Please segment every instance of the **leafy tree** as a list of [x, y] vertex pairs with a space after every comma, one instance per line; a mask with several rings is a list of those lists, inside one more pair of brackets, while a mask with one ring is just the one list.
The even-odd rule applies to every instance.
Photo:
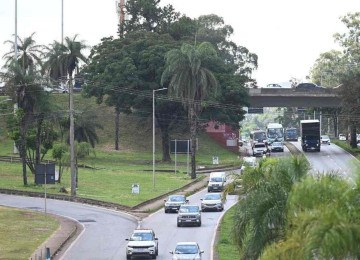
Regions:
[[162, 78], [162, 84], [169, 86], [169, 94], [181, 98], [184, 106], [187, 111], [190, 124], [191, 154], [191, 163], [192, 167], [191, 172], [191, 178], [196, 178], [196, 139], [198, 128], [198, 117], [202, 109], [202, 102], [209, 94], [207, 93], [216, 92], [218, 85], [217, 80], [213, 74], [205, 65], [209, 60], [216, 59], [216, 52], [210, 43], [205, 42], [195, 47], [188, 44], [183, 44], [180, 50], [176, 49], [169, 51], [166, 56], [166, 66]]
[[37, 106], [44, 98], [45, 93], [40, 84], [39, 76], [33, 65], [25, 69], [16, 62], [12, 62], [6, 67], [7, 71], [1, 74], [1, 76], [5, 82], [6, 91], [16, 103], [18, 107], [17, 112], [13, 121], [13, 126], [9, 129], [13, 132], [12, 136], [15, 141], [21, 157], [23, 166], [23, 181], [24, 185], [27, 185], [27, 175], [26, 171], [27, 159], [27, 152], [26, 154], [27, 147], [26, 143], [27, 133], [32, 121], [36, 119], [34, 116], [36, 111]]

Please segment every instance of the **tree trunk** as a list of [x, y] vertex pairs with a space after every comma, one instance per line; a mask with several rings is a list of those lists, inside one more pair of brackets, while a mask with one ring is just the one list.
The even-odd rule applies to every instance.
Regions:
[[162, 144], [162, 154], [163, 152], [162, 161], [165, 162], [171, 162], [170, 152], [169, 139], [169, 132], [166, 130], [161, 130]]
[[338, 130], [337, 132], [338, 128], [338, 118], [336, 114], [333, 118], [334, 135], [336, 139], [337, 137], [338, 139]]
[[28, 185], [27, 176], [27, 172], [26, 153], [26, 149], [25, 128], [25, 123], [23, 118], [20, 132], [21, 132], [20, 137], [19, 150], [19, 154], [21, 158], [22, 162], [22, 167], [23, 183], [25, 186]]
[[115, 108], [115, 150], [119, 151], [119, 134], [120, 130], [119, 127], [120, 129], [119, 123], [120, 125], [120, 112], [118, 108]]
[[196, 144], [197, 126], [197, 119], [194, 111], [194, 107], [192, 106], [191, 105], [190, 118], [190, 132], [191, 150], [191, 179], [196, 179]]
[[351, 126], [349, 127], [351, 127], [350, 138], [350, 146], [353, 148], [357, 148], [357, 141], [356, 130], [356, 126], [355, 122], [351, 122]]

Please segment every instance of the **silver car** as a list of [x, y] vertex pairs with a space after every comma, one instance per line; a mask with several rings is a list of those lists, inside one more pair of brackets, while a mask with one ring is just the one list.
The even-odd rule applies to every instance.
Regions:
[[188, 201], [185, 196], [186, 195], [170, 195], [167, 200], [163, 200], [165, 201], [164, 209], [165, 213], [169, 213], [169, 212], [173, 211], [177, 212], [179, 209], [181, 205], [188, 203]]
[[202, 255], [205, 251], [201, 251], [199, 246], [198, 243], [194, 242], [178, 242], [175, 248], [175, 251], [173, 251], [169, 252], [173, 255], [172, 260], [200, 260], [202, 259]]
[[128, 240], [127, 238], [128, 243], [126, 247], [126, 259], [130, 259], [133, 257], [131, 256], [138, 257], [150, 257], [155, 260], [158, 254], [158, 239], [155, 235], [154, 231], [150, 229], [136, 229]]
[[201, 210], [203, 211], [210, 210], [219, 211], [223, 211], [224, 207], [223, 203], [223, 199], [221, 193], [209, 193], [205, 195], [203, 199], [201, 199]]

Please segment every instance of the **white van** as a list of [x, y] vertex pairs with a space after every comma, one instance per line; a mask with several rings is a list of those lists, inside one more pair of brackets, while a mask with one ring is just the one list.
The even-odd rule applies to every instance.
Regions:
[[224, 172], [211, 172], [210, 174], [208, 186], [208, 192], [215, 191], [222, 191], [224, 188], [226, 180], [226, 173]]

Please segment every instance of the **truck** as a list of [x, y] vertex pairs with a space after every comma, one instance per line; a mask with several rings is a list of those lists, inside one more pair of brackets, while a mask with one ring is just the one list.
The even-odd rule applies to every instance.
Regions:
[[320, 124], [319, 120], [301, 120], [300, 123], [300, 129], [301, 143], [302, 149], [305, 153], [306, 152], [310, 150], [314, 150], [318, 152], [320, 152], [321, 143], [320, 138]]

